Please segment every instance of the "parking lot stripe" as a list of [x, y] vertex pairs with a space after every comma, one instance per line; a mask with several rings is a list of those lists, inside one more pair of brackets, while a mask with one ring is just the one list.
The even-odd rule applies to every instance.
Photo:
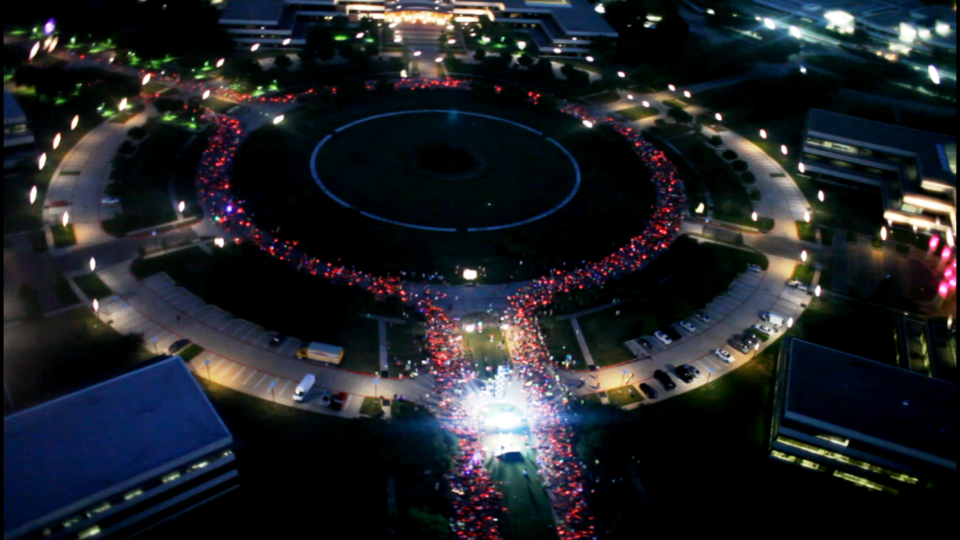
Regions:
[[235, 363], [228, 361], [226, 365], [224, 367], [223, 371], [218, 374], [214, 374], [222, 378], [226, 376], [229, 371], [234, 367], [240, 365]]
[[280, 397], [283, 393], [289, 386], [291, 382], [292, 381], [288, 380], [287, 381], [283, 388], [280, 392], [276, 394], [276, 397]]
[[246, 386], [246, 385], [249, 381], [257, 372], [256, 370], [252, 370], [251, 372], [242, 384], [242, 386]]
[[256, 389], [263, 381], [266, 377], [267, 375], [268, 374], [264, 373], [260, 380], [259, 380], [253, 388]]
[[210, 367], [210, 373], [212, 374], [214, 371], [225, 359], [221, 357], [219, 361], [217, 363]]
[[[275, 384], [279, 379], [279, 377], [273, 377], [273, 380], [271, 381], [270, 382]], [[267, 387], [265, 391], [269, 393], [271, 388], [269, 382], [267, 386]]]
[[246, 370], [246, 366], [242, 366], [242, 369], [236, 373], [232, 379], [231, 378], [231, 382], [235, 381], [239, 376], [241, 374]]

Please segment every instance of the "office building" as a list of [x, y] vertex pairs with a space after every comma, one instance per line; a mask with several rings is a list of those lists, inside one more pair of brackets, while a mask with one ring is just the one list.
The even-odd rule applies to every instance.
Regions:
[[13, 96], [9, 91], [4, 90], [3, 95], [4, 119], [4, 170], [15, 169], [20, 160], [35, 154], [35, 139], [33, 134], [29, 129], [26, 115]]

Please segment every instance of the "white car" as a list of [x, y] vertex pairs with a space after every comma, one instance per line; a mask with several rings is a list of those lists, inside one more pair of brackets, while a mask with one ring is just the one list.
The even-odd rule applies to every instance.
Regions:
[[764, 324], [758, 324], [753, 325], [753, 329], [754, 329], [768, 336], [772, 336], [777, 332], [772, 328]]
[[807, 291], [807, 286], [798, 280], [792, 279], [787, 282], [787, 285], [801, 291]]
[[717, 349], [712, 352], [722, 360], [729, 364], [733, 364], [734, 360], [733, 356], [727, 350], [720, 348], [722, 349]]
[[678, 325], [683, 328], [691, 332], [695, 332], [696, 328], [693, 324], [689, 322], [684, 320], [679, 322]]
[[694, 315], [704, 323], [709, 323], [711, 319], [709, 315], [703, 311], [699, 311]]
[[661, 341], [665, 345], [671, 345], [672, 341], [669, 336], [667, 336], [663, 331], [658, 330], [654, 332], [654, 337]]

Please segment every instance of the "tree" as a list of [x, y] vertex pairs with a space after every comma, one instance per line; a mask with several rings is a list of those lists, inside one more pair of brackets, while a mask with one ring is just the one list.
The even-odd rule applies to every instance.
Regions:
[[718, 147], [722, 145], [723, 141], [720, 135], [714, 135], [709, 138], [709, 143], [715, 147]]
[[520, 55], [517, 61], [519, 65], [527, 69], [531, 68], [535, 62], [534, 58], [528, 54], [524, 53], [524, 54]]
[[734, 160], [738, 158], [738, 154], [734, 151], [730, 149], [727, 149], [722, 153], [722, 157], [727, 160]]
[[292, 60], [285, 54], [278, 54], [274, 60], [274, 66], [282, 70], [285, 70], [292, 66]]
[[477, 49], [474, 54], [474, 59], [479, 62], [483, 62], [485, 59], [487, 55], [486, 51], [483, 49]]
[[753, 188], [752, 188], [749, 193], [750, 200], [759, 201], [762, 199], [762, 193], [759, 189]]
[[333, 58], [336, 50], [336, 46], [331, 28], [325, 25], [315, 25], [308, 31], [304, 47], [304, 51], [322, 60], [329, 60]]
[[378, 45], [374, 43], [370, 43], [365, 46], [364, 49], [365, 54], [369, 57], [375, 57], [379, 55], [380, 50]]
[[169, 112], [180, 112], [184, 110], [185, 104], [181, 99], [161, 97], [156, 99], [154, 102], [154, 106], [159, 113], [163, 114]]
[[731, 166], [735, 172], [740, 173], [747, 171], [748, 165], [745, 161], [741, 159], [737, 159], [732, 162]]
[[689, 123], [693, 121], [692, 115], [683, 109], [679, 107], [670, 107], [667, 112], [668, 116], [674, 119], [677, 124], [685, 123]]
[[136, 147], [131, 141], [127, 140], [122, 143], [118, 149], [119, 153], [128, 155], [132, 154], [136, 151]]
[[536, 63], [532, 71], [534, 81], [540, 83], [546, 83], [554, 80], [555, 76], [552, 63], [548, 58], [540, 58]]
[[747, 184], [755, 184], [756, 180], [755, 174], [748, 170], [742, 173], [740, 177], [743, 182]]

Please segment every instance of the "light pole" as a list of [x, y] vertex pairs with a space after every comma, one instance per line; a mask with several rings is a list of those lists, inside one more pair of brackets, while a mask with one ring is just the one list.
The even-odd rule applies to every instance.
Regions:
[[754, 349], [751, 358], [751, 360], [754, 359], [760, 347], [760, 343], [759, 342], [755, 344], [753, 348]]
[[373, 381], [375, 393], [375, 398], [378, 398], [378, 384], [380, 380], [379, 377], [375, 377]]
[[274, 388], [276, 384], [276, 380], [272, 381], [271, 381], [270, 385], [269, 385], [273, 401], [276, 403], [275, 393], [274, 392]]
[[210, 360], [209, 358], [205, 360], [205, 364], [208, 372], [208, 381], [212, 379], [211, 377], [210, 370]]

